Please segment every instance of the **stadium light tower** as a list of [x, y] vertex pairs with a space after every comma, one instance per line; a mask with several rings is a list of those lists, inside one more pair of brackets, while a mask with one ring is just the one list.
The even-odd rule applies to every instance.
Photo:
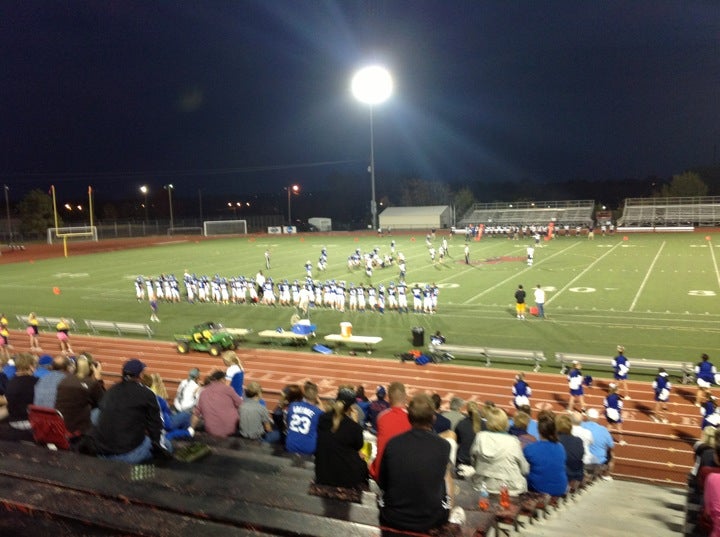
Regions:
[[172, 198], [172, 193], [174, 189], [174, 184], [168, 184], [163, 187], [168, 191], [169, 205], [170, 227], [171, 231], [174, 227], [173, 207]]
[[286, 187], [288, 198], [288, 226], [292, 226], [291, 209], [291, 200], [292, 194], [298, 195], [300, 190], [299, 185], [293, 183], [293, 185]]
[[377, 229], [378, 224], [377, 217], [377, 208], [375, 188], [374, 132], [373, 119], [373, 107], [384, 102], [391, 96], [393, 89], [393, 80], [388, 70], [381, 66], [373, 65], [360, 69], [353, 77], [351, 83], [351, 90], [356, 99], [369, 106], [370, 116], [370, 163], [371, 185], [371, 212], [373, 229]]
[[145, 221], [147, 225], [148, 219], [148, 203], [147, 205], [148, 194], [149, 190], [147, 185], [142, 185], [139, 189], [142, 194], [143, 194], [144, 198], [144, 202], [143, 204], [145, 216]]

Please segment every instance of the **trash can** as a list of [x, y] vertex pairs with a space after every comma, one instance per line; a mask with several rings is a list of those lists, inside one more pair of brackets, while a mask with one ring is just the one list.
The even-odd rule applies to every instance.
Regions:
[[413, 327], [411, 331], [412, 331], [412, 345], [416, 347], [424, 347], [424, 327]]

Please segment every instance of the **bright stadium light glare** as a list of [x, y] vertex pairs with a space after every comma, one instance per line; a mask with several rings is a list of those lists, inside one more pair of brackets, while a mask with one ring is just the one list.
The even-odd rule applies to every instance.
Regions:
[[384, 102], [391, 96], [393, 89], [393, 80], [388, 70], [378, 65], [371, 65], [363, 68], [356, 72], [351, 81], [351, 91], [357, 100], [369, 106], [370, 114], [370, 163], [371, 185], [371, 206], [372, 226], [374, 230], [378, 227], [377, 215], [377, 208], [375, 188], [374, 130], [373, 123], [373, 107]]

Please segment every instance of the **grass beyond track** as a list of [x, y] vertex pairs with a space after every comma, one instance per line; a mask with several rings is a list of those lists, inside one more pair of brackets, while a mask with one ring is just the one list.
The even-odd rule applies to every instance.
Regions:
[[[571, 237], [545, 242], [535, 252], [535, 264], [529, 268], [525, 262], [526, 248], [532, 240], [485, 239], [470, 243], [472, 265], [463, 263], [463, 237], [450, 239], [450, 255], [443, 264], [431, 265], [424, 235], [397, 235], [391, 238], [356, 235], [255, 236], [203, 241], [175, 238], [156, 246], [89, 255], [75, 255], [70, 243], [69, 257], [3, 265], [0, 280], [0, 308], [11, 321], [11, 327], [20, 327], [13, 316], [34, 311], [39, 315], [72, 317], [82, 325], [81, 319], [149, 322], [149, 304], [136, 302], [133, 280], [139, 275], [152, 276], [171, 272], [181, 279], [185, 269], [198, 275], [253, 276], [261, 269], [274, 279], [303, 280], [305, 260], [316, 265], [322, 245], [328, 247], [329, 261], [327, 272], [312, 271], [315, 279], [369, 284], [363, 270], [348, 271], [346, 258], [358, 247], [364, 252], [378, 246], [381, 253], [389, 253], [392, 238], [407, 260], [409, 284], [436, 282], [441, 290], [437, 315], [336, 311], [314, 309], [309, 316], [318, 327], [318, 340], [328, 333], [339, 333], [339, 322], [351, 321], [354, 334], [384, 337], [376, 355], [389, 356], [411, 349], [411, 328], [421, 325], [427, 334], [439, 330], [454, 344], [542, 350], [550, 359], [556, 351], [613, 356], [616, 344], [625, 344], [629, 357], [696, 361], [703, 351], [716, 358], [720, 333], [718, 298], [720, 291], [720, 247], [717, 234], [694, 233], [690, 234], [663, 234], [598, 236], [593, 240]], [[258, 330], [288, 327], [294, 308], [241, 305], [160, 304], [161, 323], [153, 325], [158, 338], [167, 339], [203, 320], [222, 321], [226, 326]], [[533, 306], [532, 290], [538, 283], [546, 289], [548, 320], [529, 318], [525, 321], [515, 319], [513, 294], [519, 283], [524, 285]], [[372, 284], [398, 281], [398, 268], [375, 269]], [[264, 271], [264, 251], [271, 250], [272, 268]], [[250, 344], [260, 343], [251, 336]], [[442, 238], [435, 238], [436, 249]]]

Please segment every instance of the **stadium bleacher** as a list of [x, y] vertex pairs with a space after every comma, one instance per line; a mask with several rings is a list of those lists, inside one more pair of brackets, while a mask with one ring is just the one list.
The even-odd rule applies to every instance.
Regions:
[[593, 221], [594, 200], [577, 200], [569, 201], [528, 202], [476, 204], [472, 206], [459, 222], [460, 226], [480, 224], [489, 225], [514, 225], [518, 226], [541, 225], [546, 225], [551, 222], [573, 226], [591, 226]]
[[622, 216], [618, 221], [618, 226], [631, 227], [662, 226], [715, 226], [720, 225], [720, 196], [709, 197], [641, 198], [626, 198]]

